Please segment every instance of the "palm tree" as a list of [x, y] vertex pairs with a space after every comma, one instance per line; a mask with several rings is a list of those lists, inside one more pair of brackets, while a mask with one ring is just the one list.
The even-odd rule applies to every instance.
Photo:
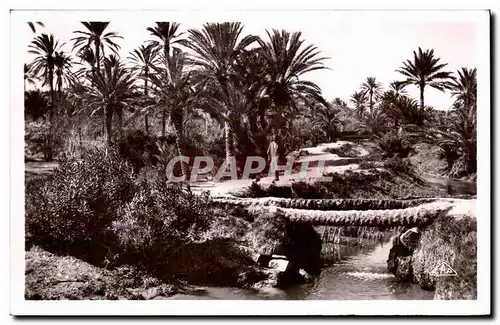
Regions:
[[407, 92], [405, 88], [407, 84], [405, 82], [401, 81], [394, 81], [390, 83], [389, 88], [389, 92], [392, 92], [397, 99], [400, 96], [407, 95], [408, 92]]
[[401, 96], [396, 98], [384, 99], [383, 109], [387, 116], [392, 119], [395, 123], [395, 127], [398, 128], [400, 121], [404, 125], [412, 125], [420, 127], [424, 126], [424, 122], [430, 118], [429, 114], [429, 110], [427, 107], [423, 109], [420, 108], [417, 101], [413, 99], [406, 96]]
[[316, 105], [312, 110], [313, 115], [307, 117], [309, 117], [313, 123], [313, 125], [318, 127], [325, 132], [328, 139], [328, 141], [334, 141], [338, 130], [338, 126], [342, 124], [342, 122], [339, 117], [339, 113], [342, 112], [340, 108], [335, 107], [335, 105], [326, 105], [328, 106], [320, 105]]
[[[242, 24], [238, 22], [227, 22], [223, 23], [208, 23], [204, 25], [202, 30], [189, 29], [189, 40], [182, 41], [182, 44], [194, 51], [193, 64], [199, 68], [197, 73], [208, 82], [217, 85], [222, 93], [228, 94], [231, 80], [231, 75], [234, 71], [238, 56], [244, 52], [250, 45], [258, 40], [258, 36], [248, 35], [241, 37], [243, 28]], [[234, 108], [230, 102], [226, 102], [220, 108], [219, 114], [223, 117], [224, 123], [226, 146], [226, 158], [228, 162], [233, 153], [233, 135], [231, 127], [231, 121], [235, 119], [234, 112]], [[222, 96], [221, 98], [230, 98], [230, 96]]]
[[[310, 81], [301, 79], [302, 76], [308, 72], [325, 69], [328, 69], [324, 64], [325, 57], [320, 57], [320, 52], [316, 46], [312, 45], [305, 45], [300, 32], [291, 33], [287, 31], [273, 29], [273, 32], [266, 31], [269, 39], [267, 42], [260, 39], [258, 41], [261, 47], [262, 55], [268, 72], [269, 78], [266, 91], [273, 106], [272, 118], [270, 126], [275, 129], [275, 133], [288, 129], [292, 121], [285, 116], [287, 110], [294, 112], [298, 111], [298, 103], [307, 103], [312, 106], [318, 104], [326, 106], [328, 105], [322, 95], [320, 87], [316, 84]], [[279, 147], [285, 149], [283, 145]]]
[[36, 33], [36, 25], [43, 27], [45, 27], [43, 23], [41, 22], [27, 22], [28, 26], [29, 26], [33, 33]]
[[63, 81], [67, 83], [71, 74], [70, 69], [72, 65], [72, 57], [68, 56], [62, 51], [56, 52], [54, 57], [55, 61], [54, 63], [55, 67], [56, 81], [57, 88], [57, 92], [60, 96], [61, 93]]
[[34, 121], [38, 120], [40, 117], [44, 117], [50, 106], [46, 94], [39, 90], [31, 90], [29, 91], [25, 91], [24, 96], [24, 110], [26, 116], [31, 116]]
[[396, 71], [407, 77], [406, 84], [414, 84], [420, 89], [420, 108], [423, 110], [425, 106], [424, 99], [424, 90], [427, 85], [440, 91], [444, 91], [447, 80], [451, 78], [451, 72], [441, 71], [447, 64], [439, 64], [440, 58], [434, 57], [434, 50], [427, 50], [423, 51], [419, 46], [418, 53], [413, 51], [414, 56], [413, 61], [409, 60], [403, 62], [403, 66]]
[[37, 78], [33, 75], [31, 66], [27, 64], [24, 64], [24, 87], [26, 90], [26, 83], [30, 85], [34, 85], [36, 84]]
[[174, 22], [156, 22], [156, 27], [148, 27], [147, 30], [154, 36], [161, 41], [153, 41], [152, 44], [156, 46], [162, 46], [164, 57], [167, 58], [170, 54], [174, 44], [178, 43], [182, 40], [180, 38], [183, 33], [178, 33], [178, 29], [181, 24]]
[[464, 67], [457, 71], [458, 77], [447, 83], [447, 87], [452, 91], [452, 96], [456, 98], [456, 102], [461, 106], [468, 112], [472, 112], [475, 113], [477, 104], [477, 72], [476, 68], [470, 69]]
[[368, 77], [365, 82], [361, 85], [361, 89], [362, 93], [366, 96], [368, 96], [370, 108], [370, 111], [373, 111], [374, 107], [374, 99], [378, 98], [381, 94], [382, 90], [382, 84], [379, 82], [377, 82], [375, 77]]
[[355, 92], [351, 95], [350, 100], [350, 102], [354, 104], [354, 108], [360, 118], [362, 118], [364, 115], [366, 108], [367, 99], [366, 95], [362, 92]]
[[[152, 44], [163, 49], [163, 61], [165, 65], [165, 71], [169, 70], [167, 66], [169, 57], [174, 44], [181, 42], [180, 36], [181, 38], [182, 33], [178, 33], [178, 29], [181, 24], [174, 22], [156, 22], [156, 27], [148, 27], [147, 30], [154, 36], [161, 41], [153, 41]], [[161, 123], [162, 129], [162, 136], [165, 136], [166, 128], [166, 116], [168, 108], [163, 106], [162, 113]]]
[[117, 114], [118, 120], [118, 130], [121, 134], [121, 116], [123, 109], [127, 104], [131, 103], [134, 98], [135, 80], [131, 72], [126, 69], [121, 63], [115, 64], [107, 58], [105, 58], [102, 70], [98, 71], [91, 79], [93, 86], [87, 88], [86, 99], [89, 107], [93, 109], [91, 116], [100, 110], [104, 111], [104, 121], [107, 143], [111, 146], [113, 134], [112, 126], [113, 116]]
[[80, 35], [71, 39], [74, 43], [73, 50], [79, 47], [79, 52], [86, 51], [92, 45], [94, 46], [93, 51], [95, 58], [94, 62], [95, 66], [94, 74], [100, 71], [100, 62], [105, 56], [105, 48], [108, 47], [115, 55], [121, 47], [114, 40], [118, 38], [123, 38], [115, 32], [110, 32], [104, 33], [110, 22], [81, 22], [87, 30], [81, 31], [74, 31], [73, 33]]
[[95, 75], [96, 71], [96, 57], [94, 52], [91, 47], [84, 47], [77, 53], [77, 57], [81, 60], [78, 64], [83, 65], [83, 67], [76, 71], [75, 75], [79, 77], [79, 78], [83, 76], [89, 80], [91, 79], [91, 76]]
[[362, 117], [359, 123], [357, 131], [361, 133], [367, 132], [374, 138], [381, 136], [387, 129], [387, 117], [382, 110], [375, 110], [369, 112]]
[[[160, 100], [159, 104], [163, 107], [169, 107], [170, 120], [174, 127], [176, 135], [176, 145], [179, 156], [183, 156], [184, 150], [184, 126], [185, 118], [194, 111], [199, 94], [192, 86], [192, 73], [188, 72], [187, 59], [187, 55], [179, 49], [174, 49], [173, 53], [167, 59], [167, 68], [152, 66], [154, 71], [149, 77], [153, 86], [152, 90]], [[184, 179], [187, 177], [187, 167], [184, 162], [181, 162], [181, 168]]]
[[34, 60], [30, 65], [34, 75], [43, 79], [43, 85], [49, 85], [50, 93], [50, 102], [51, 106], [50, 113], [51, 121], [54, 113], [55, 98], [54, 89], [54, 75], [56, 59], [56, 53], [62, 45], [58, 40], [55, 40], [53, 35], [42, 34], [42, 35], [36, 37], [32, 42], [29, 47], [30, 48], [29, 53], [35, 54], [36, 56]]
[[[147, 100], [148, 94], [148, 82], [150, 73], [154, 68], [156, 62], [157, 64], [157, 60], [158, 48], [153, 44], [151, 43], [146, 46], [142, 45], [138, 48], [133, 51], [129, 57], [133, 64], [132, 70], [138, 74], [138, 77], [144, 80], [144, 96]], [[145, 125], [145, 130], [148, 135], [149, 131], [148, 114], [147, 111], [144, 117]]]

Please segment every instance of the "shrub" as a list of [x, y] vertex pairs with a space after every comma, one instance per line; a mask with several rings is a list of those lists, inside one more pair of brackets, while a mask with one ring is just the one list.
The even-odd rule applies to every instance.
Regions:
[[359, 169], [372, 169], [377, 168], [377, 164], [373, 161], [368, 159], [363, 159], [359, 164]]
[[384, 161], [384, 168], [397, 173], [401, 173], [405, 174], [412, 175], [414, 174], [414, 170], [412, 165], [409, 159], [402, 159], [396, 156]]
[[319, 183], [314, 184], [310, 184], [306, 182], [293, 182], [292, 185], [292, 190], [295, 197], [300, 198], [311, 199], [315, 199], [327, 197], [327, 192], [325, 188]]
[[26, 124], [25, 145], [25, 155], [29, 157], [36, 156], [41, 153], [45, 161], [50, 161], [62, 151], [63, 145], [63, 135], [59, 134], [50, 134], [50, 125], [47, 123], [40, 123], [35, 122]]
[[396, 156], [402, 158], [406, 158], [413, 150], [413, 149], [408, 139], [404, 137], [404, 135], [393, 132], [389, 132], [380, 137], [376, 141], [378, 147], [382, 150], [384, 158], [390, 158]]
[[112, 150], [93, 149], [85, 151], [81, 160], [70, 158], [62, 158], [59, 167], [49, 179], [42, 185], [31, 186], [27, 188], [26, 197], [26, 232], [31, 234], [33, 240], [45, 245], [64, 251], [68, 250], [72, 247], [84, 251], [87, 244], [97, 248], [108, 239], [108, 229], [117, 212], [124, 203], [130, 201], [133, 196], [134, 186], [131, 167], [121, 160], [116, 152]]
[[341, 145], [339, 148], [334, 147], [326, 148], [325, 147], [324, 151], [329, 153], [336, 154], [341, 157], [356, 158], [359, 156], [359, 153], [355, 150], [353, 145], [349, 143]]
[[141, 130], [135, 130], [128, 133], [118, 141], [119, 152], [121, 157], [130, 163], [136, 173], [142, 168], [147, 165], [156, 165], [158, 161], [159, 150], [156, 143], [157, 138], [146, 134]]

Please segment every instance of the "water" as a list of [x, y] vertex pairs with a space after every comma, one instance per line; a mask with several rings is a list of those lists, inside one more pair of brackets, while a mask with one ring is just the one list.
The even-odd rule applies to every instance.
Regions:
[[235, 288], [209, 287], [199, 294], [195, 295], [176, 295], [170, 299], [227, 299], [231, 300], [252, 299], [308, 300], [312, 299], [323, 300], [361, 300], [365, 299], [370, 300], [380, 299], [389, 300], [399, 299], [426, 300], [433, 299], [434, 293], [421, 289], [418, 285], [398, 283], [392, 274], [386, 273], [386, 262], [392, 243], [388, 242], [383, 244], [373, 244], [371, 248], [365, 248], [341, 245], [336, 247], [335, 253], [332, 264], [324, 268], [318, 277], [312, 282], [294, 286], [284, 290], [273, 288], [257, 291]]
[[477, 184], [476, 182], [445, 178], [443, 177], [436, 177], [427, 175], [422, 178], [428, 182], [446, 189], [448, 194], [453, 195], [477, 195]]

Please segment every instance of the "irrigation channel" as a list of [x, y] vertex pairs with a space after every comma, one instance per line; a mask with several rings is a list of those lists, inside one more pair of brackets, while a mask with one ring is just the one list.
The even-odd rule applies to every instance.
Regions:
[[[269, 288], [262, 290], [247, 290], [238, 288], [218, 287], [205, 287], [196, 294], [187, 295], [183, 294], [173, 296], [168, 299], [226, 299], [230, 300], [245, 299], [253, 300], [260, 299], [293, 300], [372, 300], [380, 299], [387, 300], [433, 300], [434, 292], [423, 290], [418, 284], [401, 283], [391, 274], [387, 273], [387, 260], [392, 244], [392, 237], [395, 233], [382, 233], [377, 236], [362, 236], [351, 241], [339, 243], [337, 235], [337, 242], [324, 239], [322, 253], [325, 265], [318, 276], [311, 282], [289, 287], [285, 289]], [[451, 181], [435, 178], [429, 181], [437, 185], [446, 187], [452, 195], [476, 195], [476, 184], [471, 182]], [[325, 233], [325, 227], [316, 227], [316, 231], [324, 237]]]

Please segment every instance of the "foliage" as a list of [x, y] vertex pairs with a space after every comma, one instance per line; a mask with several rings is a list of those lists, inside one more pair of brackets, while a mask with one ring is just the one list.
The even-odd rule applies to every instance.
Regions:
[[359, 151], [355, 150], [353, 144], [349, 143], [345, 143], [347, 144], [344, 144], [339, 147], [328, 147], [323, 150], [326, 152], [330, 152], [328, 153], [336, 154], [341, 157], [356, 158], [359, 156]]
[[401, 158], [397, 156], [394, 156], [390, 158], [386, 160], [385, 159], [383, 166], [387, 169], [397, 173], [401, 173], [405, 174], [412, 175], [414, 174], [414, 170], [412, 165], [408, 158]]
[[117, 153], [110, 149], [104, 150], [95, 149], [86, 151], [80, 161], [74, 158], [61, 159], [60, 166], [43, 186], [26, 193], [26, 232], [30, 234], [35, 241], [64, 251], [72, 248], [79, 247], [83, 250], [90, 245], [104, 245], [109, 234], [108, 228], [116, 217], [121, 206], [132, 199], [134, 192], [134, 186], [131, 168], [125, 163], [121, 161]]
[[423, 51], [419, 46], [418, 53], [413, 51], [414, 56], [413, 61], [407, 59], [397, 71], [406, 77], [407, 77], [405, 84], [412, 84], [417, 86], [420, 91], [420, 106], [422, 110], [425, 106], [424, 101], [424, 92], [425, 86], [429, 86], [438, 90], [444, 91], [447, 80], [451, 78], [451, 73], [446, 71], [441, 70], [448, 64], [443, 64], [439, 63], [440, 59], [434, 56], [434, 50], [427, 50]]
[[29, 90], [24, 93], [24, 100], [25, 116], [30, 116], [35, 121], [42, 117], [44, 117], [50, 108], [50, 104], [46, 94], [39, 90]]
[[136, 173], [142, 168], [146, 166], [156, 165], [158, 159], [157, 157], [160, 153], [157, 144], [157, 139], [144, 133], [142, 130], [135, 130], [126, 133], [123, 137], [118, 140], [119, 155], [132, 166], [135, 173]]
[[390, 158], [396, 156], [400, 158], [406, 158], [413, 150], [412, 145], [408, 137], [401, 132], [389, 132], [376, 139], [376, 142], [379, 148], [382, 150], [384, 158]]

